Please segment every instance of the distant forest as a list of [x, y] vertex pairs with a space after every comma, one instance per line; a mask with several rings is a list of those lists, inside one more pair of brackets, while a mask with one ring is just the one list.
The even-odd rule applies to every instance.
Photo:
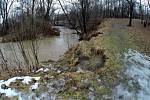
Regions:
[[[141, 19], [141, 24], [142, 22], [145, 28], [149, 23], [150, 15], [150, 1], [148, 0], [144, 3], [144, 1], [142, 0], [74, 0], [76, 1], [68, 0], [67, 1], [61, 0], [9, 0], [1, 0], [0, 3], [0, 13], [2, 24], [1, 22], [0, 29], [0, 35], [2, 36], [11, 33], [11, 34], [16, 33], [23, 35], [26, 34], [34, 34], [34, 35], [38, 33], [48, 33], [49, 28], [53, 25], [65, 25], [80, 31], [82, 34], [86, 34], [89, 31], [93, 29], [95, 25], [101, 23], [101, 21], [105, 18], [129, 18], [129, 26], [133, 25], [132, 24], [132, 19]], [[60, 7], [55, 7], [56, 5]], [[62, 11], [59, 10], [62, 9]]]

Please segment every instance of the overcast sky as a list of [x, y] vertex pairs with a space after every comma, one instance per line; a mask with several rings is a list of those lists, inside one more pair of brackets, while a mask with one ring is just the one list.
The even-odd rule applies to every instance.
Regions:
[[[71, 2], [78, 1], [76, 0], [60, 0], [63, 5], [69, 5], [70, 3]], [[58, 1], [59, 0], [54, 0], [54, 7], [60, 9], [56, 12], [59, 12], [61, 9], [60, 5]], [[145, 4], [143, 5], [148, 4], [148, 0], [142, 0], [142, 4]], [[15, 8], [20, 5], [16, 3], [14, 3], [12, 8]], [[136, 0], [139, 1], [140, 3], [140, 0]], [[18, 0], [16, 0], [16, 1], [17, 1]]]
[[[54, 0], [54, 7], [57, 8], [56, 13], [62, 13], [62, 11], [59, 3], [58, 0]], [[70, 2], [73, 2], [78, 0], [60, 0], [62, 2], [63, 5], [69, 5], [70, 4]], [[13, 11], [15, 11], [14, 8], [19, 7], [19, 4], [15, 2], [12, 7], [11, 11], [9, 11], [13, 13]], [[148, 0], [142, 0], [142, 4], [146, 5], [145, 4], [148, 4]], [[137, 0], [137, 1], [140, 1], [140, 0]], [[0, 20], [0, 22], [2, 21]], [[17, 0], [16, 0], [17, 1]], [[1, 18], [0, 18], [1, 19]]]

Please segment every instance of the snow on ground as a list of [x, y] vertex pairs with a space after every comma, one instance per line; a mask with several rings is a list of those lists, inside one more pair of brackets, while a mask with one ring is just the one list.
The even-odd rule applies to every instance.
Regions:
[[[27, 76], [24, 76], [20, 77], [14, 77], [9, 79], [5, 81], [6, 80], [0, 80], [0, 93], [2, 93], [9, 97], [19, 96], [17, 97], [21, 98], [23, 97], [21, 97], [22, 95], [21, 91], [19, 91], [15, 89], [9, 88], [10, 84], [14, 82], [16, 82], [16, 80], [20, 80], [23, 84], [29, 84], [33, 79], [37, 81], [40, 80], [40, 77], [33, 77]], [[39, 84], [39, 82], [37, 82], [35, 83], [30, 86], [30, 90], [34, 90], [38, 88]], [[40, 68], [40, 69], [36, 71], [36, 73], [43, 72], [47, 72], [50, 70], [47, 68]], [[7, 89], [2, 88], [3, 86]]]
[[38, 88], [39, 84], [40, 83], [36, 83], [30, 87], [32, 88], [30, 89], [34, 90]]
[[36, 71], [36, 73], [43, 72], [48, 72], [50, 70], [47, 68], [40, 68], [40, 69]]
[[135, 50], [129, 49], [128, 53], [125, 53], [124, 63], [126, 68], [124, 74], [123, 78], [124, 80], [126, 76], [128, 78], [127, 83], [125, 82], [123, 82], [114, 89], [115, 100], [148, 100], [149, 97], [150, 99], [150, 57], [143, 55], [136, 51]]
[[[5, 81], [4, 80], [0, 80], [0, 93], [4, 93], [6, 96], [11, 97], [18, 96], [22, 93], [14, 89], [9, 88], [9, 86], [11, 83], [16, 82], [16, 80], [22, 80], [22, 83], [26, 84], [30, 84], [28, 83], [32, 81], [32, 79], [33, 79], [37, 81], [41, 78], [39, 77], [33, 77], [27, 76], [24, 76], [20, 77], [14, 77], [9, 79]], [[30, 87], [32, 88], [30, 89], [37, 89], [38, 85], [38, 83], [36, 83]], [[2, 88], [2, 85], [6, 85], [8, 88], [7, 90], [7, 88], [5, 89]]]

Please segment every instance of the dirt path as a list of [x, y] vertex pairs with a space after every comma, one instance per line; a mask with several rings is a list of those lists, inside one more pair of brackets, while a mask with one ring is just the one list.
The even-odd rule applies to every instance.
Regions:
[[108, 19], [108, 20], [104, 22], [104, 24], [100, 27], [105, 27], [100, 31], [104, 31], [102, 32], [107, 33], [112, 36], [113, 40], [115, 39], [116, 40], [120, 43], [123, 43], [119, 46], [123, 46], [123, 48], [128, 48], [137, 49], [135, 50], [139, 51], [143, 53], [146, 53], [148, 56], [150, 53], [150, 26], [146, 28], [144, 28], [140, 21], [141, 20], [133, 20], [133, 26], [131, 27], [127, 27], [128, 21], [128, 19]]

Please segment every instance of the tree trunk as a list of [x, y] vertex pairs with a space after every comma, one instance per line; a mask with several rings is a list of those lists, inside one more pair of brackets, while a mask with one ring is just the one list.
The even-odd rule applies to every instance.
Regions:
[[129, 21], [129, 25], [127, 26], [132, 26], [132, 22], [133, 12], [133, 5], [134, 4], [130, 3], [130, 11], [129, 18], [130, 16]]

